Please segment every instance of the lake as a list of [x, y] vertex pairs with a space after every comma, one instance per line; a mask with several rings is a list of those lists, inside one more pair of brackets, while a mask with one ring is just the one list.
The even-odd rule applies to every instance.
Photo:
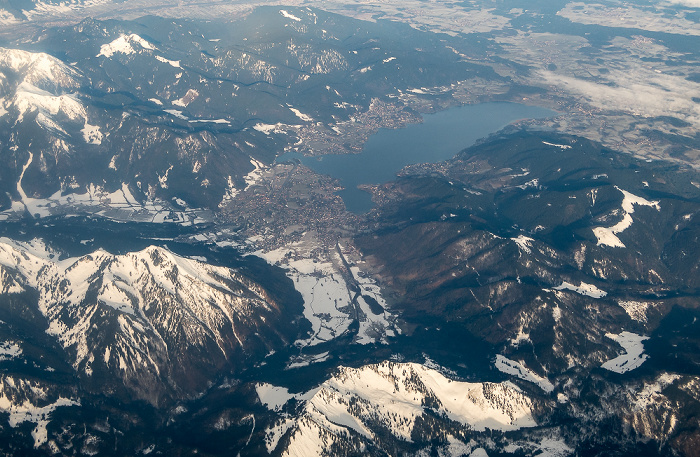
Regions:
[[349, 211], [359, 214], [367, 213], [373, 206], [370, 194], [357, 188], [361, 184], [378, 184], [392, 180], [401, 169], [410, 164], [444, 161], [453, 157], [462, 150], [474, 144], [477, 140], [497, 131], [517, 120], [551, 117], [558, 113], [546, 108], [504, 102], [496, 102], [471, 105], [466, 105], [423, 116], [423, 123], [409, 125], [400, 129], [381, 129], [370, 137], [359, 154], [329, 155], [317, 157], [305, 157], [298, 153], [287, 153], [276, 158], [278, 163], [297, 159], [317, 173], [329, 175], [339, 180], [344, 189], [338, 193]]

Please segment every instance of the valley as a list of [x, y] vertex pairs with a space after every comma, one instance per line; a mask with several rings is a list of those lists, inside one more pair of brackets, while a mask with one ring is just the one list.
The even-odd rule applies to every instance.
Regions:
[[0, 451], [9, 455], [436, 455], [440, 456], [695, 455], [700, 429], [698, 422], [699, 231], [697, 9], [684, 4], [586, 5], [560, 0], [545, 4], [457, 2], [184, 2], [11, 0], [0, 6], [0, 196]]
[[[338, 218], [321, 215], [312, 229], [297, 232], [285, 229], [314, 219], [316, 213], [291, 209], [270, 216], [268, 236], [253, 235], [258, 220], [241, 218], [234, 225], [184, 226], [173, 224], [148, 224], [141, 227], [98, 219], [53, 218], [4, 225], [4, 235], [27, 242], [43, 239], [75, 256], [93, 256], [101, 248], [126, 255], [153, 244], [199, 262], [236, 268], [280, 297], [289, 297], [291, 286], [299, 292], [295, 343], [259, 352], [237, 369], [217, 369], [212, 384], [195, 397], [168, 400], [172, 417], [150, 407], [137, 415], [126, 402], [118, 409], [123, 418], [160, 417], [163, 439], [204, 413], [202, 434], [221, 437], [207, 445], [214, 454], [235, 445], [254, 454], [282, 449], [290, 453], [308, 434], [331, 433], [325, 443], [337, 452], [365, 446], [383, 452], [415, 452], [425, 447], [495, 450], [494, 434], [481, 431], [468, 421], [460, 425], [435, 419], [433, 404], [423, 399], [408, 442], [400, 435], [375, 436], [362, 430], [391, 427], [377, 417], [339, 433], [336, 416], [304, 416], [311, 406], [320, 379], [331, 379], [341, 366], [359, 370], [388, 361], [430, 367], [455, 382], [510, 382], [537, 404], [536, 427], [504, 432], [495, 442], [534, 453], [544, 449], [564, 456], [575, 447], [611, 445], [597, 436], [597, 426], [576, 412], [578, 407], [592, 408], [619, 426], [640, 419], [646, 408], [664, 408], [680, 422], [694, 407], [684, 385], [691, 385], [697, 372], [660, 354], [676, 352], [654, 332], [677, 332], [687, 321], [666, 320], [678, 312], [696, 313], [697, 278], [675, 276], [674, 236], [693, 230], [698, 203], [694, 171], [673, 166], [665, 169], [602, 148], [581, 138], [523, 134], [499, 136], [466, 150], [450, 161], [406, 168], [398, 180], [372, 188], [378, 206], [362, 217], [345, 212], [333, 185], [327, 188], [340, 214], [347, 214], [346, 227], [338, 231]], [[268, 183], [289, 183], [288, 176], [315, 176], [299, 165], [279, 164], [263, 171], [246, 192], [261, 192]], [[89, 386], [99, 378], [95, 360], [81, 388], [71, 396], [58, 394], [67, 386], [58, 382], [51, 387], [58, 397], [82, 404], [95, 402]], [[601, 243], [594, 230], [626, 219], [632, 208], [632, 222], [616, 233], [623, 246]], [[265, 407], [259, 383], [300, 398]], [[641, 449], [634, 428], [608, 437], [628, 452]], [[622, 383], [650, 406], [629, 406], [613, 386]], [[162, 451], [205, 445], [181, 440], [151, 442]], [[667, 446], [678, 436], [672, 426], [652, 433]], [[432, 436], [436, 428], [453, 432], [430, 445], [418, 435]], [[3, 274], [7, 298], [23, 280]], [[608, 391], [604, 404], [594, 406], [601, 398], [584, 393], [604, 385]], [[71, 409], [56, 408], [46, 436]], [[253, 447], [242, 446], [251, 430], [244, 417], [254, 416]], [[235, 405], [219, 400], [225, 392], [248, 399]], [[319, 184], [296, 178], [291, 187], [302, 189]], [[97, 434], [101, 448], [118, 429]], [[21, 353], [12, 352], [11, 361], [28, 356], [25, 342]], [[684, 345], [696, 343], [691, 330], [685, 330]], [[256, 215], [252, 207], [231, 214]], [[12, 326], [5, 341], [18, 341]], [[570, 417], [573, 429], [562, 424], [560, 417]], [[230, 439], [232, 432], [240, 430], [238, 445]], [[641, 344], [635, 350], [625, 342], [636, 339]], [[531, 208], [526, 212], [508, 210], [524, 205]], [[205, 423], [231, 424], [207, 429]], [[666, 395], [682, 395], [673, 404]], [[660, 251], [633, 253], [646, 247]], [[299, 413], [298, 426], [288, 422]], [[62, 365], [65, 374], [72, 372], [70, 365]], [[517, 162], [519, 168], [503, 167]]]

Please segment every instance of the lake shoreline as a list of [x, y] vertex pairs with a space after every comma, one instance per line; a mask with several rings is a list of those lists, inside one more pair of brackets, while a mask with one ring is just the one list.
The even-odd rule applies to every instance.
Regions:
[[344, 189], [338, 192], [350, 212], [363, 215], [374, 206], [369, 193], [357, 186], [377, 184], [393, 180], [398, 172], [406, 166], [421, 163], [434, 163], [450, 159], [462, 150], [516, 122], [533, 119], [552, 117], [559, 114], [551, 109], [508, 102], [489, 102], [477, 104], [464, 105], [433, 113], [423, 115], [423, 122], [407, 125], [399, 129], [380, 129], [367, 140], [360, 154], [338, 154], [308, 157], [296, 152], [283, 153], [276, 159], [276, 163], [297, 160], [314, 171], [338, 179]]

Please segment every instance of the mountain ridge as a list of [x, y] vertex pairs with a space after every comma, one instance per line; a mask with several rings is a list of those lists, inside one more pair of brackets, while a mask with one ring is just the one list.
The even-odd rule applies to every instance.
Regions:
[[114, 256], [101, 249], [77, 258], [62, 258], [37, 240], [27, 244], [5, 239], [1, 240], [2, 289], [8, 294], [20, 294], [27, 289], [38, 290], [38, 308], [48, 321], [46, 332], [62, 345], [72, 365], [82, 379], [96, 388], [104, 388], [103, 383], [124, 387], [138, 397], [157, 404], [169, 397], [188, 397], [206, 388], [208, 381], [206, 373], [217, 374], [228, 367], [235, 370], [239, 359], [267, 354], [273, 347], [287, 343], [295, 334], [293, 329], [274, 328], [282, 308], [267, 295], [264, 288], [229, 268], [209, 266], [202, 262], [177, 256], [159, 247], [149, 247], [141, 251]]

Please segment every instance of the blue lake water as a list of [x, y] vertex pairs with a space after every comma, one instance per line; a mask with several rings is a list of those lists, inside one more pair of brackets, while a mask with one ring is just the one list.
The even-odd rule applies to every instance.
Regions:
[[473, 145], [475, 141], [499, 130], [516, 120], [552, 117], [557, 113], [545, 108], [501, 102], [461, 106], [423, 116], [423, 123], [409, 125], [400, 129], [381, 129], [370, 137], [359, 154], [331, 155], [316, 157], [305, 157], [297, 153], [286, 153], [277, 158], [277, 163], [297, 159], [317, 173], [329, 175], [339, 180], [344, 189], [339, 193], [349, 211], [359, 214], [369, 211], [373, 205], [370, 194], [357, 188], [361, 184], [380, 184], [394, 179], [398, 171], [410, 164], [444, 161], [453, 157], [464, 148]]

